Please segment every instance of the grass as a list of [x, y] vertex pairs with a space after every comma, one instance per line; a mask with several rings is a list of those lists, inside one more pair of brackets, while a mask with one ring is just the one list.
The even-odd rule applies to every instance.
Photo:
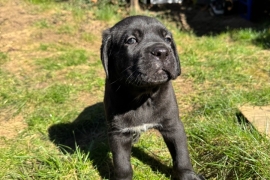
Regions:
[[[49, 70], [55, 70], [62, 69], [66, 67], [72, 66], [76, 66], [81, 64], [85, 64], [87, 62], [88, 58], [88, 57], [85, 50], [79, 50], [81, 49], [75, 50], [77, 49], [66, 52], [63, 52], [62, 54], [55, 57], [42, 58], [42, 59], [37, 60], [38, 63], [41, 67], [42, 68]], [[44, 44], [42, 47], [44, 48]]]
[[118, 14], [117, 13], [117, 10], [118, 8], [114, 6], [110, 5], [104, 5], [106, 4], [102, 5], [101, 4], [102, 8], [99, 8], [95, 9], [94, 13], [97, 19], [99, 20], [106, 21], [110, 21], [116, 18], [119, 20], [120, 20], [120, 17], [114, 15]]
[[[25, 28], [33, 33], [22, 38], [18, 35], [13, 37], [19, 48], [12, 51], [3, 48], [0, 53], [0, 124], [1, 128], [0, 149], [0, 179], [110, 179], [112, 172], [111, 154], [106, 141], [104, 114], [102, 101], [103, 97], [105, 75], [100, 59], [99, 51], [101, 40], [101, 31], [112, 25], [120, 18], [121, 14], [115, 16], [116, 6], [106, 6], [99, 10], [95, 9], [89, 10], [88, 5], [93, 7], [85, 1], [77, 1], [57, 3], [50, 1], [28, 0], [25, 4], [21, 2], [16, 6], [27, 10], [29, 16], [34, 12], [32, 18], [37, 17]], [[197, 37], [191, 33], [179, 31], [174, 24], [164, 20], [173, 32], [180, 56], [183, 70], [180, 80], [173, 81], [182, 118], [188, 137], [190, 154], [196, 172], [203, 174], [207, 179], [218, 179], [223, 180], [238, 179], [242, 180], [251, 179], [270, 179], [270, 142], [268, 138], [260, 134], [240, 116], [237, 107], [248, 104], [253, 105], [269, 105], [270, 99], [270, 55], [268, 43], [269, 33], [268, 29], [257, 31], [251, 29], [231, 30], [215, 36], [209, 36]], [[170, 179], [171, 167], [171, 159], [164, 142], [158, 132], [152, 130], [143, 134], [138, 143], [133, 146], [131, 162], [134, 170], [134, 179], [165, 180]], [[3, 32], [17, 32], [19, 29], [4, 29]], [[1, 9], [9, 5], [8, 1], [1, 3]], [[2, 39], [4, 44], [14, 41]], [[21, 14], [21, 18], [16, 20], [29, 19]], [[1, 28], [11, 28], [5, 25]]]
[[0, 65], [4, 64], [8, 59], [8, 55], [6, 53], [0, 52]]

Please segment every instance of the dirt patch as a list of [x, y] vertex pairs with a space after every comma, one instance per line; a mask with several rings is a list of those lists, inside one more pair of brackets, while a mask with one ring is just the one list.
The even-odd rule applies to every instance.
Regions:
[[[91, 51], [98, 52], [101, 44], [101, 35], [102, 30], [107, 28], [107, 24], [92, 19], [92, 14], [85, 15], [85, 19], [80, 20], [80, 22], [74, 20], [74, 18], [70, 12], [64, 10], [60, 12], [52, 8], [49, 10], [42, 10], [37, 6], [27, 4], [25, 1], [17, 0], [5, 1], [0, 3], [0, 51], [8, 55], [8, 61], [1, 66], [1, 69], [20, 82], [20, 84], [36, 88], [43, 88], [47, 86], [47, 82], [36, 82], [42, 74], [38, 73], [37, 66], [35, 60], [39, 58], [51, 56], [53, 54], [58, 53], [53, 50], [52, 52], [48, 51], [41, 51], [39, 48], [41, 44], [55, 44], [62, 48], [66, 46], [75, 46], [78, 48], [86, 49]], [[24, 121], [23, 115], [14, 115], [15, 113], [8, 110], [4, 109], [0, 111], [0, 137], [7, 139], [13, 139], [22, 131], [28, 126]], [[78, 100], [82, 102], [85, 106], [96, 103], [90, 95], [82, 94]], [[66, 25], [77, 28], [74, 32], [70, 33], [56, 31]], [[87, 41], [82, 38], [82, 33], [90, 33], [94, 35], [95, 39], [91, 42]], [[83, 67], [84, 69], [90, 67]]]
[[6, 2], [4, 6], [0, 6], [0, 15], [1, 13], [0, 20], [1, 29], [0, 36], [1, 41], [0, 45], [1, 51], [6, 52], [23, 49], [25, 47], [24, 45], [29, 38], [29, 37], [31, 33], [31, 27], [29, 30], [29, 25], [31, 25], [37, 18], [38, 17], [30, 14], [29, 13], [29, 9], [24, 2], [17, 0], [13, 0], [15, 1], [10, 1]]
[[74, 101], [79, 102], [80, 102], [81, 105], [82, 103], [82, 107], [85, 107], [93, 105], [99, 103], [103, 103], [103, 99], [101, 98], [100, 98], [103, 94], [104, 93], [100, 94], [99, 94], [95, 96], [92, 96], [94, 95], [86, 92], [82, 92], [76, 97], [78, 98]]
[[24, 119], [22, 115], [18, 115], [10, 119], [4, 120], [4, 118], [3, 116], [0, 120], [0, 126], [1, 132], [0, 137], [3, 138], [7, 139], [11, 139], [15, 138], [18, 134], [19, 133], [24, 130], [27, 126], [27, 125], [24, 121]]

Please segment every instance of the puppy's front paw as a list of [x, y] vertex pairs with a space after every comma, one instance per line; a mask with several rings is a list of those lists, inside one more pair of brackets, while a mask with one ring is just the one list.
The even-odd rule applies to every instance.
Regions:
[[198, 175], [192, 171], [188, 170], [182, 170], [179, 172], [174, 172], [174, 175], [173, 180], [205, 180], [205, 178], [201, 176]]

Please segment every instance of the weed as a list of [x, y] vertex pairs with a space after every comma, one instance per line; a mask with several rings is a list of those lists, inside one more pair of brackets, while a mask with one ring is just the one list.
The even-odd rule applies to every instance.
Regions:
[[259, 34], [254, 40], [255, 43], [263, 47], [264, 48], [269, 49], [270, 47], [270, 28], [262, 30]]
[[90, 33], [83, 33], [81, 38], [86, 41], [91, 43], [92, 41], [93, 43], [96, 38], [96, 36], [94, 34]]
[[40, 44], [40, 45], [39, 49], [43, 51], [47, 51], [49, 47], [49, 45], [45, 44]]
[[50, 26], [46, 19], [41, 19], [43, 20], [40, 20], [36, 22], [35, 21], [35, 26], [42, 29], [45, 28], [49, 28]]
[[240, 30], [235, 30], [231, 32], [231, 38], [236, 41], [243, 41], [241, 42], [249, 41], [253, 40], [258, 34], [254, 31], [251, 29], [244, 29]]
[[0, 52], [0, 65], [1, 65], [8, 61], [8, 55], [6, 53]]
[[66, 24], [62, 25], [62, 26], [58, 28], [58, 33], [61, 34], [65, 34], [74, 35], [76, 31], [75, 27], [68, 24]]

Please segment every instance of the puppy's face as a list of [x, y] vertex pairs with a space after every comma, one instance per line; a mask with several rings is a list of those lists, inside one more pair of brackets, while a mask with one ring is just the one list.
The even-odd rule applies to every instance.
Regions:
[[171, 33], [158, 21], [156, 19], [144, 16], [132, 16], [121, 21], [114, 26], [103, 33], [103, 41], [101, 49], [101, 58], [106, 72], [107, 78], [112, 81], [119, 81], [123, 83], [139, 87], [147, 87], [161, 84], [175, 78], [180, 75], [180, 64], [174, 41]]

